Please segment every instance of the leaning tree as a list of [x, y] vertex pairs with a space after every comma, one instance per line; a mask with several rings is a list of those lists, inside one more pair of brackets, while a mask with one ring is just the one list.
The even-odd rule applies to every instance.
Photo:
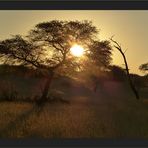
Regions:
[[113, 39], [113, 37], [110, 39], [113, 44], [113, 47], [119, 51], [122, 56], [124, 61], [125, 67], [126, 72], [128, 81], [130, 86], [132, 90], [135, 95], [136, 99], [140, 99], [139, 93], [138, 92], [131, 78], [131, 76], [129, 72], [129, 69], [127, 60], [125, 54], [122, 49], [121, 45], [116, 41]]

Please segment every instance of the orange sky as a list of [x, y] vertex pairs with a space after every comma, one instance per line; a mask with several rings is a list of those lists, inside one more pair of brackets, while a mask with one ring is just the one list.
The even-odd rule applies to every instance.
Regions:
[[[148, 38], [148, 28], [147, 30], [148, 22], [148, 11], [133, 11], [129, 10], [127, 11], [123, 10], [121, 11], [113, 10], [109, 11], [95, 10], [84, 11], [84, 10], [79, 11], [75, 10], [55, 11], [57, 10], [37, 11], [32, 10], [30, 11], [19, 11], [0, 11], [0, 40], [8, 38], [12, 35], [19, 34], [25, 34], [36, 24], [40, 22], [54, 20], [52, 19], [65, 20], [91, 20], [96, 27], [101, 30], [99, 35], [100, 39], [109, 39], [113, 35], [115, 35], [114, 39], [121, 43], [124, 50], [128, 50], [126, 52], [127, 59], [129, 64], [130, 72], [135, 73], [142, 74], [138, 69], [139, 65], [143, 63], [148, 62], [148, 46], [147, 42]], [[113, 51], [113, 63], [123, 67], [123, 61], [121, 56], [117, 51]]]

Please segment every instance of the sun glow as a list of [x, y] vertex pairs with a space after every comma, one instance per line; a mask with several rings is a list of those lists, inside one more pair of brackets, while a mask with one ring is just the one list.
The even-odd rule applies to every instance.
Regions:
[[76, 56], [77, 57], [81, 57], [84, 53], [84, 48], [81, 46], [76, 44], [72, 46], [70, 50], [72, 55]]

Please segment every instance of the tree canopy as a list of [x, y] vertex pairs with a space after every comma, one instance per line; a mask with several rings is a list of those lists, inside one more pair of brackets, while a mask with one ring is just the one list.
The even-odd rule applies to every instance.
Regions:
[[98, 31], [96, 27], [92, 25], [92, 22], [86, 21], [78, 22], [80, 21], [62, 21], [52, 20], [54, 21], [45, 22], [37, 24], [29, 33], [25, 38], [19, 35], [13, 36], [12, 38], [4, 40], [0, 42], [0, 51], [1, 61], [8, 64], [19, 65], [23, 65], [32, 67], [37, 68], [41, 68], [53, 70], [62, 66], [64, 67], [72, 65], [75, 66], [79, 63], [76, 64], [75, 57], [71, 57], [69, 51], [72, 45], [76, 43], [83, 46], [86, 50], [87, 57], [101, 68], [102, 67], [107, 67], [111, 60], [111, 46], [109, 45], [109, 41], [100, 41], [97, 37]]

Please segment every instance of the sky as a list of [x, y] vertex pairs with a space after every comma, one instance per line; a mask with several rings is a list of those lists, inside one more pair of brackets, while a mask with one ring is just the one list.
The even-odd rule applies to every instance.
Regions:
[[[11, 38], [11, 36], [16, 34], [27, 35], [27, 32], [31, 29], [38, 23], [53, 20], [69, 20], [67, 21], [74, 20], [89, 20], [100, 30], [99, 35], [100, 40], [107, 40], [114, 35], [114, 39], [120, 43], [122, 47], [123, 51], [127, 51], [125, 53], [129, 66], [130, 72], [142, 75], [144, 74], [138, 69], [141, 64], [148, 62], [148, 10], [143, 11], [123, 10], [95, 10], [57, 10], [17, 10], [19, 11], [5, 10], [6, 11], [0, 10], [0, 41], [7, 38]], [[115, 64], [123, 67], [124, 63], [122, 57], [118, 51], [114, 48], [112, 57], [113, 59], [113, 64]]]

